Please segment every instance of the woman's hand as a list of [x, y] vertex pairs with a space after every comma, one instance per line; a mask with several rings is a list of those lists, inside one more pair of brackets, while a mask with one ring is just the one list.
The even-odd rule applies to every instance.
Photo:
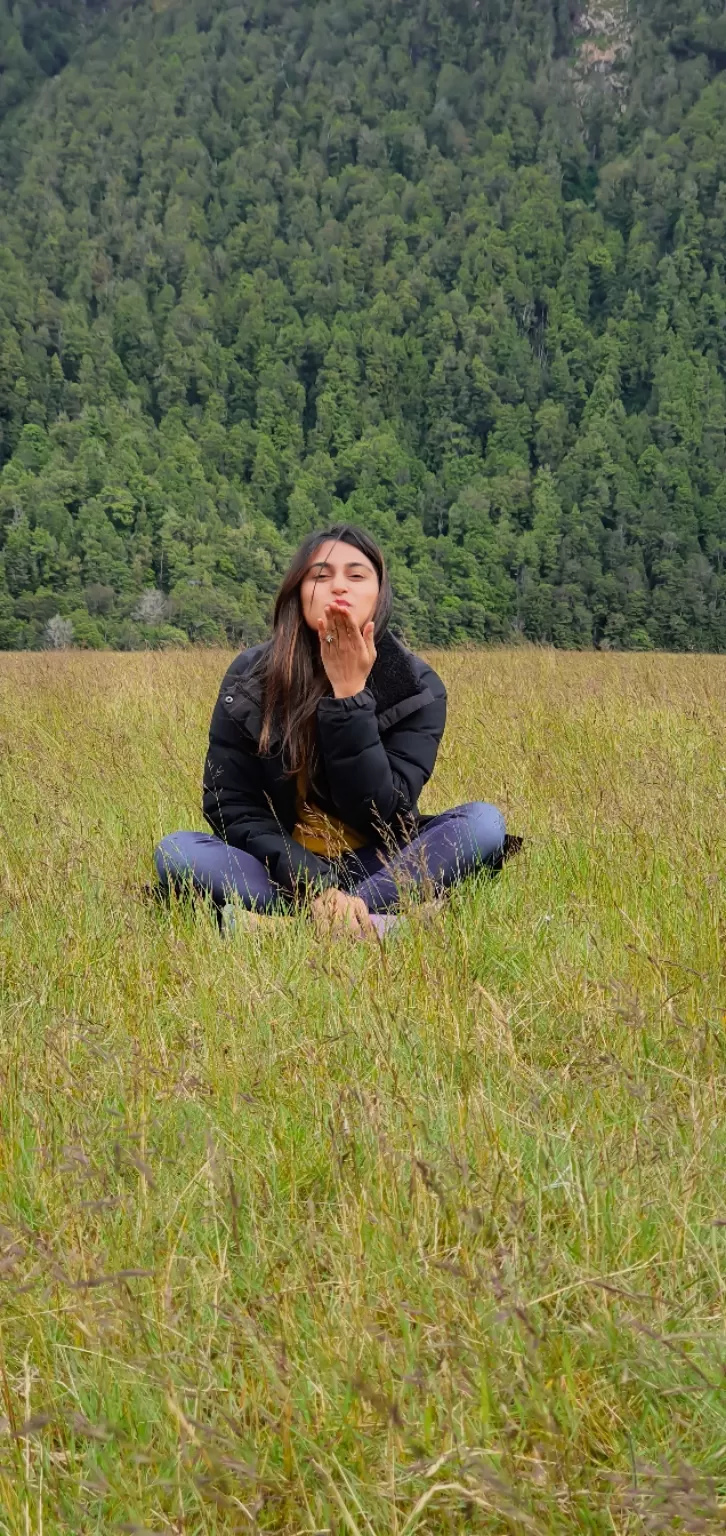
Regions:
[[318, 622], [322, 662], [336, 698], [351, 698], [365, 687], [376, 657], [373, 620], [366, 623], [361, 631], [345, 609], [334, 602], [326, 605], [323, 616]]
[[372, 938], [375, 933], [367, 908], [362, 899], [335, 888], [325, 891], [314, 898], [311, 904], [312, 916], [319, 934], [329, 937], [350, 934], [359, 938]]

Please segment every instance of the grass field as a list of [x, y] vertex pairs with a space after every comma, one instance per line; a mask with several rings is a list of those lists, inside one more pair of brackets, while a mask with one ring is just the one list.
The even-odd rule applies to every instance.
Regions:
[[178, 827], [200, 827], [199, 785], [209, 714], [227, 657], [224, 653], [2, 655], [0, 671], [0, 1532], [348, 1533], [717, 1531], [726, 1523], [726, 989], [725, 970], [726, 658], [557, 654], [525, 650], [439, 656], [452, 700], [448, 728], [426, 809], [479, 797], [496, 801], [527, 845], [498, 878], [458, 893], [437, 926], [412, 918], [408, 933], [382, 948], [317, 941], [303, 919], [224, 943], [205, 911], [158, 909], [142, 896], [155, 840]]

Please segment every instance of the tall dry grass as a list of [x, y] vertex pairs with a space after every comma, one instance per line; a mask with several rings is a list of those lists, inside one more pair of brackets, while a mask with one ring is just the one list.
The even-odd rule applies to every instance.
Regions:
[[180, 826], [200, 826], [199, 784], [209, 713], [227, 657], [223, 653], [3, 655], [0, 665], [0, 1533], [343, 1531], [352, 1536], [464, 1531], [599, 1532], [722, 1530], [726, 1511], [726, 1283], [724, 869], [726, 814], [726, 660], [694, 657], [575, 655], [523, 650], [439, 656], [452, 698], [449, 727], [426, 807], [485, 797], [498, 803], [527, 846], [498, 879], [459, 891], [438, 926], [419, 923], [384, 949], [318, 942], [302, 920], [225, 943], [203, 911], [157, 909], [141, 896], [155, 840]]

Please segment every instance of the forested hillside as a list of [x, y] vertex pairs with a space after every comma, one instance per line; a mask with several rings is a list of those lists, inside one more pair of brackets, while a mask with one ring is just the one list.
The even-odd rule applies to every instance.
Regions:
[[265, 633], [273, 591], [293, 541], [310, 528], [346, 516], [378, 534], [392, 559], [399, 628], [416, 644], [526, 636], [562, 644], [726, 650], [726, 19], [714, 0], [641, 0], [640, 7], [548, 0], [145, 0], [136, 3], [0, 3], [0, 647], [248, 642]]

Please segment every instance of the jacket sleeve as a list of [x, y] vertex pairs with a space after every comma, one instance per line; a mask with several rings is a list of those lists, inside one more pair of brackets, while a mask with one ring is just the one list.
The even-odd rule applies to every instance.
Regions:
[[303, 894], [335, 884], [335, 876], [327, 862], [318, 858], [293, 840], [275, 816], [264, 791], [262, 763], [256, 753], [247, 746], [241, 733], [218, 699], [213, 713], [203, 781], [203, 814], [215, 833], [229, 844], [254, 856], [266, 867], [272, 880], [289, 894]]
[[446, 690], [437, 675], [429, 670], [424, 680], [431, 696], [428, 702], [408, 713], [381, 736], [373, 694], [367, 688], [348, 699], [323, 698], [318, 707], [318, 734], [330, 796], [341, 819], [366, 834], [406, 819], [415, 808], [422, 789], [433, 770], [446, 719]]

